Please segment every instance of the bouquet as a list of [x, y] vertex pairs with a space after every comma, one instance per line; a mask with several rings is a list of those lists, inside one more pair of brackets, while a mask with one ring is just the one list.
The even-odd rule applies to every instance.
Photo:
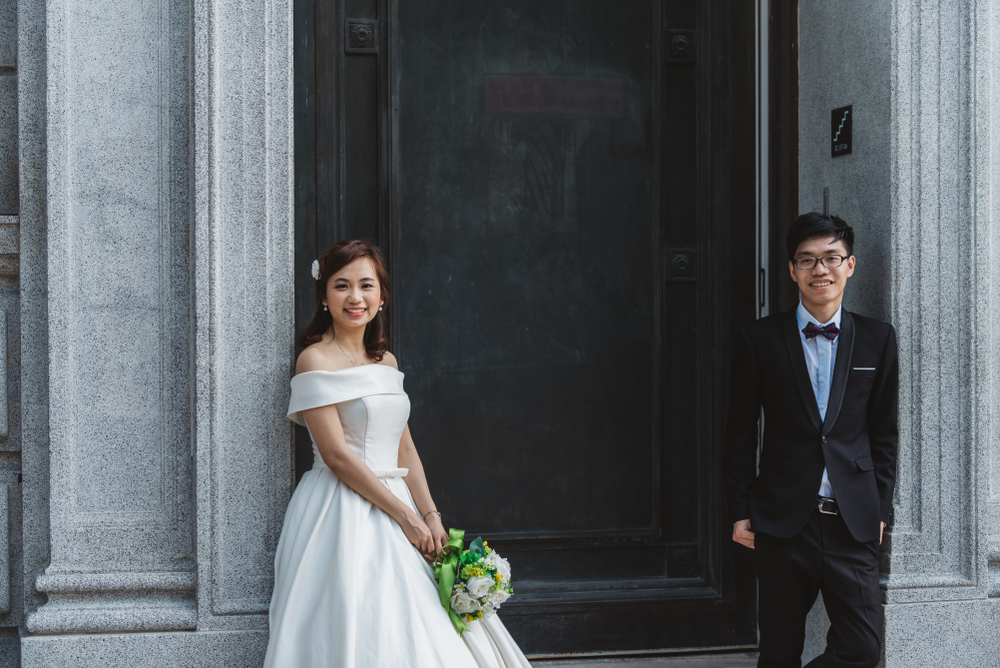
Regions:
[[464, 530], [449, 529], [449, 543], [443, 547], [441, 555], [435, 563], [435, 578], [438, 582], [440, 599], [459, 634], [468, 629], [465, 623], [491, 617], [514, 592], [511, 583], [511, 571], [509, 562], [491, 549], [481, 537], [477, 537], [467, 549], [463, 549]]

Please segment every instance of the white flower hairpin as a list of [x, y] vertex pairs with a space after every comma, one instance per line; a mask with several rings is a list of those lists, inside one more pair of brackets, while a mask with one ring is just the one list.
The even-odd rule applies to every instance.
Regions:
[[318, 281], [321, 277], [319, 261], [314, 259], [311, 266], [311, 274], [314, 279]]

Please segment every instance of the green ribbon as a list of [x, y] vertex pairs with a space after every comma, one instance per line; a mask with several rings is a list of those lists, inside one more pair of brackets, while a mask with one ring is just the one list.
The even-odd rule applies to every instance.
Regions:
[[461, 566], [461, 555], [464, 545], [464, 529], [449, 529], [449, 541], [443, 546], [439, 559], [435, 561], [434, 576], [439, 585], [439, 596], [442, 604], [448, 613], [452, 623], [459, 635], [468, 630], [468, 625], [451, 609], [450, 600], [455, 580]]

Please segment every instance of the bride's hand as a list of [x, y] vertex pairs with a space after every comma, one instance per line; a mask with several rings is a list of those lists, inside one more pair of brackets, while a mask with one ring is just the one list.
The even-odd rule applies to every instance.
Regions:
[[440, 516], [436, 513], [431, 512], [426, 516], [426, 523], [433, 537], [434, 545], [434, 556], [438, 555], [443, 547], [449, 540], [448, 532], [444, 528]]
[[412, 511], [407, 511], [403, 521], [400, 524], [408, 541], [427, 558], [433, 559], [436, 554], [434, 537], [431, 531], [419, 515]]

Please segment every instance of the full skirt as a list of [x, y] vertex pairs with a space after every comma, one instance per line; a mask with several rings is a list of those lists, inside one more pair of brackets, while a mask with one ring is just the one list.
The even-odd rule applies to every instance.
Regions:
[[[269, 668], [528, 668], [529, 664], [496, 615], [487, 620], [470, 624], [470, 630], [459, 636], [441, 604], [432, 569], [406, 539], [400, 527], [391, 517], [341, 482], [328, 468], [316, 467], [304, 475], [288, 506], [275, 560], [275, 584], [270, 609], [270, 639], [264, 665]], [[382, 481], [399, 498], [415, 509], [408, 487], [401, 478], [389, 478]]]

